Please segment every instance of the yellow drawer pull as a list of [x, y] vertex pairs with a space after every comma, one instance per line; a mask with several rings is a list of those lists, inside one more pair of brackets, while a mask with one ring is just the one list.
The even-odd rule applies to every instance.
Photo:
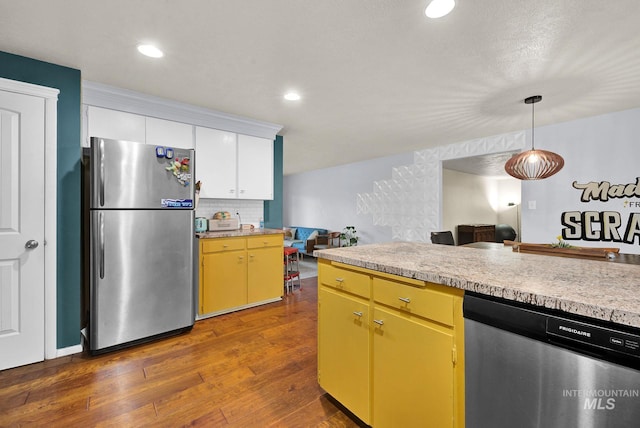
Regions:
[[229, 246], [227, 244], [223, 244], [223, 248], [227, 248]]
[[410, 298], [406, 297], [399, 297], [399, 300], [405, 303], [409, 303], [411, 302]]
[[359, 311], [354, 311], [353, 314], [359, 317], [362, 317], [363, 315], [363, 313]]
[[373, 322], [381, 326], [384, 325], [384, 321], [382, 320], [378, 320], [374, 319]]
[[343, 278], [335, 278], [336, 282], [342, 283], [344, 280]]

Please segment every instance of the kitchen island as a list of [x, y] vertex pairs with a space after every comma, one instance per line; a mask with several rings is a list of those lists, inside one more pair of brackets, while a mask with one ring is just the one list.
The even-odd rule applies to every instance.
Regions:
[[365, 422], [376, 427], [392, 426], [399, 421], [410, 427], [420, 420], [428, 426], [464, 427], [464, 327], [462, 305], [464, 292], [472, 292], [538, 306], [629, 327], [640, 327], [640, 296], [637, 283], [638, 266], [604, 261], [585, 260], [517, 253], [508, 248], [485, 249], [416, 243], [396, 242], [317, 251], [313, 254], [319, 258], [319, 362], [319, 381], [321, 386]]
[[199, 290], [198, 294], [197, 315], [198, 319], [206, 318], [281, 300], [283, 293], [283, 231], [279, 229], [257, 229], [239, 230], [197, 233]]
[[418, 243], [395, 242], [386, 244], [377, 244], [318, 251], [313, 254], [319, 258], [409, 278], [436, 283], [459, 289], [526, 303], [624, 325], [640, 328], [640, 270], [637, 265], [517, 253], [507, 246], [500, 250], [447, 246]]

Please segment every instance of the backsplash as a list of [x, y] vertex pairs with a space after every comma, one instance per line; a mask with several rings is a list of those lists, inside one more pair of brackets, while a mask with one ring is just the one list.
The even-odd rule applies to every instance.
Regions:
[[259, 226], [259, 223], [264, 214], [264, 202], [260, 200], [218, 199], [200, 199], [196, 211], [196, 217], [204, 217], [208, 219], [212, 218], [214, 213], [220, 211], [228, 211], [235, 218], [239, 212], [241, 223], [247, 224], [250, 223]]

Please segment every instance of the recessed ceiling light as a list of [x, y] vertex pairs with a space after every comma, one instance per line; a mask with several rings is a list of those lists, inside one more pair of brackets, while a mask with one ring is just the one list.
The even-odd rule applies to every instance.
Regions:
[[138, 51], [144, 55], [149, 57], [156, 58], [160, 58], [164, 56], [164, 54], [160, 49], [155, 46], [147, 44], [142, 44], [137, 46]]
[[439, 18], [444, 16], [451, 12], [455, 5], [455, 0], [432, 0], [425, 9], [425, 13], [427, 17], [432, 18]]
[[297, 101], [301, 99], [301, 97], [298, 93], [294, 92], [289, 92], [284, 95], [284, 97], [285, 99], [291, 101]]

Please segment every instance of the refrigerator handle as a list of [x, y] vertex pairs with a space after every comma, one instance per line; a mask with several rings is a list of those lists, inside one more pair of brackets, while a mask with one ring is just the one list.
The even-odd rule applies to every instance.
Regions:
[[99, 145], [99, 157], [100, 161], [99, 182], [99, 203], [101, 207], [104, 206], [104, 141], [105, 140], [101, 139]]
[[104, 248], [105, 244], [104, 239], [104, 213], [100, 212], [99, 217], [99, 271], [99, 275], [100, 279], [104, 279], [104, 269], [105, 265], [104, 254]]

